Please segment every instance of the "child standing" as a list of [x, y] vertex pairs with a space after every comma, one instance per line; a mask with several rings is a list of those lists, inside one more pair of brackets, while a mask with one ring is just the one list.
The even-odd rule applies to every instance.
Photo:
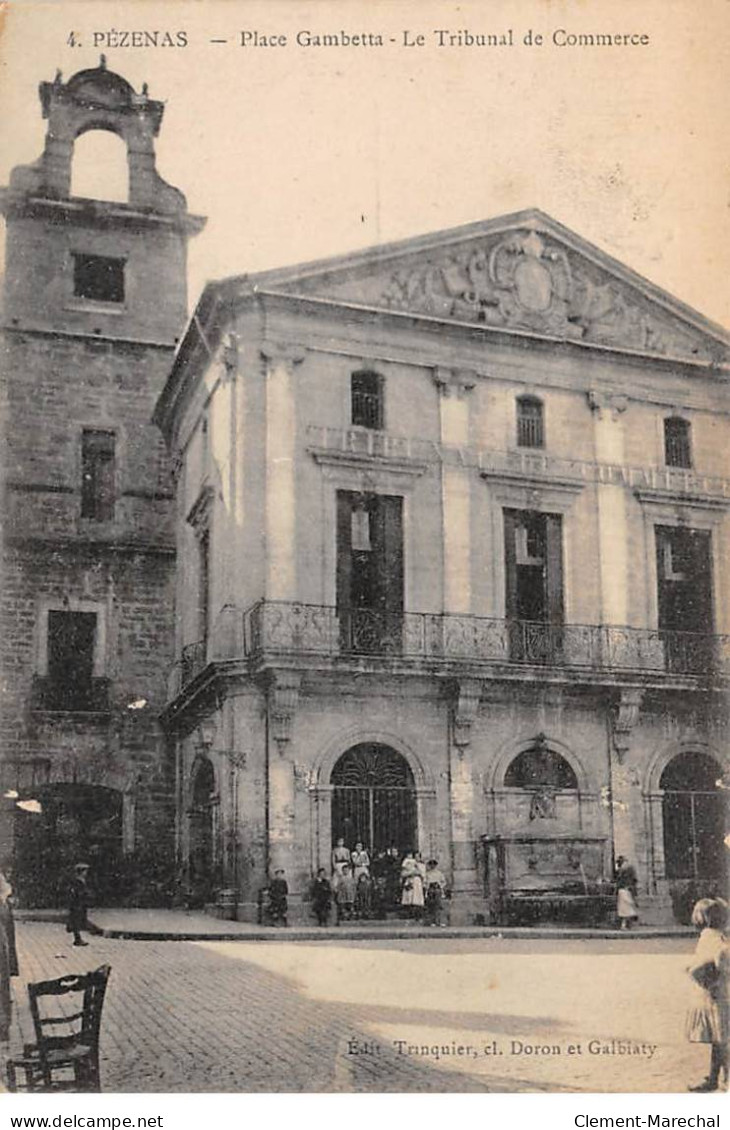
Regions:
[[318, 871], [312, 887], [312, 901], [315, 914], [319, 925], [324, 926], [328, 925], [332, 900], [332, 889], [324, 868], [320, 868]]
[[343, 920], [352, 920], [356, 893], [355, 882], [351, 872], [349, 864], [344, 864], [342, 870], [336, 892], [337, 926]]
[[426, 866], [426, 874], [424, 883], [425, 889], [425, 911], [424, 920], [427, 925], [442, 926], [442, 912], [443, 900], [446, 889], [446, 878], [439, 868], [437, 859], [430, 859]]
[[358, 919], [370, 919], [372, 912], [372, 905], [373, 883], [369, 873], [363, 870], [357, 878], [356, 889], [356, 915]]
[[710, 1092], [718, 1089], [721, 1073], [727, 1084], [728, 1070], [728, 1041], [730, 1034], [730, 953], [724, 932], [727, 926], [728, 904], [722, 899], [702, 899], [694, 906], [691, 921], [700, 931], [693, 962], [687, 969], [696, 986], [696, 1003], [687, 1014], [686, 1035], [691, 1042], [709, 1043], [711, 1047], [709, 1074], [701, 1083], [687, 1088], [694, 1092]]
[[285, 878], [285, 873], [283, 869], [277, 869], [269, 887], [269, 906], [272, 925], [280, 925], [287, 926], [288, 902], [288, 885]]

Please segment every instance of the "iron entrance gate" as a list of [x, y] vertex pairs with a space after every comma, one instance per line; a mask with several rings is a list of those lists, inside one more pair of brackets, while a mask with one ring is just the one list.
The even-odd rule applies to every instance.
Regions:
[[330, 777], [334, 787], [332, 799], [332, 844], [341, 837], [350, 850], [361, 841], [374, 856], [393, 846], [397, 847], [400, 855], [417, 847], [417, 819], [415, 785], [411, 770], [404, 758], [390, 747], [376, 744], [362, 744], [352, 748], [338, 760]]

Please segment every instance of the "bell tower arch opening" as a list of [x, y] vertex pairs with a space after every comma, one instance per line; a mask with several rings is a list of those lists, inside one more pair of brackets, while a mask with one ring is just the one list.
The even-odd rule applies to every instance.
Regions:
[[104, 127], [98, 128], [90, 127], [79, 135], [75, 140], [71, 168], [71, 197], [129, 203], [130, 183], [127, 147], [124, 141], [116, 132]]

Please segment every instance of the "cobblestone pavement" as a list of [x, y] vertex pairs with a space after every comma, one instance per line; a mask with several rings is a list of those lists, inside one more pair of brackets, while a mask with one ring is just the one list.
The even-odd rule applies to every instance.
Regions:
[[[19, 924], [21, 967], [17, 996], [23, 998], [25, 982], [110, 962], [112, 969], [102, 1032], [102, 1074], [104, 1091], [155, 1092], [230, 1091], [681, 1091], [704, 1074], [708, 1049], [683, 1043], [683, 1019], [691, 986], [683, 971], [692, 947], [690, 940], [668, 940], [617, 942], [417, 939], [411, 942], [140, 942], [91, 937], [88, 949], [73, 949], [61, 925], [29, 922]], [[22, 1008], [19, 1023], [28, 1024]]]

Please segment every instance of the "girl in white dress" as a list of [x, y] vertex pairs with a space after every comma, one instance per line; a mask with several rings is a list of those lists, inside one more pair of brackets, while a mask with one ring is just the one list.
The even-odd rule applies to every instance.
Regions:
[[728, 919], [728, 905], [723, 899], [702, 899], [695, 906], [692, 913], [692, 923], [701, 931], [692, 964], [686, 968], [695, 985], [695, 1003], [688, 1011], [686, 1023], [686, 1036], [692, 1042], [711, 1044], [710, 1073], [702, 1083], [688, 1088], [692, 1092], [707, 1092], [717, 1090], [722, 1073], [727, 1084], [728, 1068], [728, 1041], [730, 1037], [730, 950], [724, 933]]

